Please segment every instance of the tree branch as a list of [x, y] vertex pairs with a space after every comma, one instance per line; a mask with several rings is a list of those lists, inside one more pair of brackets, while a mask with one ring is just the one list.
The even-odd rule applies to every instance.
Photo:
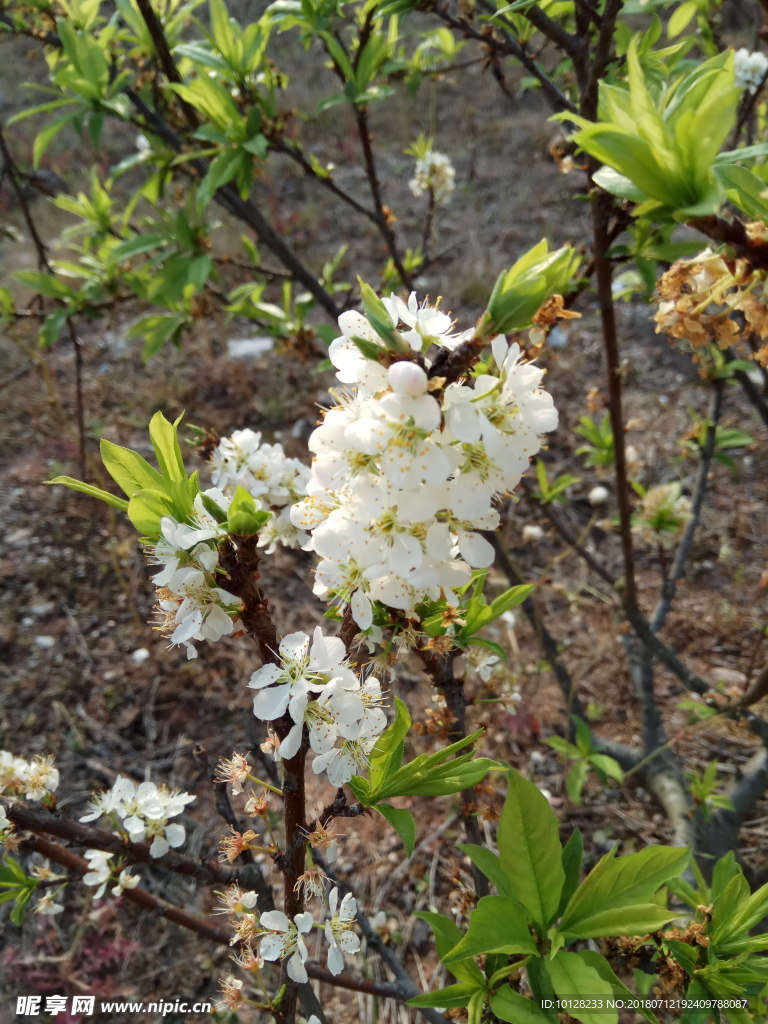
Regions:
[[650, 618], [650, 628], [656, 633], [662, 628], [674, 600], [678, 582], [684, 575], [686, 563], [692, 546], [694, 535], [699, 523], [712, 459], [715, 449], [717, 427], [721, 416], [724, 386], [722, 380], [714, 381], [711, 410], [705, 439], [701, 452], [691, 509], [691, 515], [676, 551], [672, 566], [663, 584], [660, 598]]

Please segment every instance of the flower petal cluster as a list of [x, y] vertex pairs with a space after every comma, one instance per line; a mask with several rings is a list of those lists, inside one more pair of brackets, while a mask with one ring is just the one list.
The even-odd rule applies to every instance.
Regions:
[[59, 784], [59, 771], [53, 766], [53, 757], [49, 755], [44, 756], [38, 755], [29, 760], [19, 757], [8, 751], [0, 750], [0, 795], [31, 800], [42, 800], [53, 795]]
[[426, 192], [431, 190], [435, 204], [439, 205], [447, 202], [455, 188], [455, 171], [450, 159], [447, 155], [430, 149], [421, 157], [417, 159], [414, 176], [409, 180], [409, 186], [413, 195], [417, 197]]
[[474, 379], [449, 384], [443, 392], [430, 390], [428, 348], [434, 343], [451, 349], [466, 336], [451, 334], [452, 322], [436, 309], [418, 305], [413, 295], [406, 304], [392, 297], [383, 301], [397, 332], [414, 350], [386, 367], [362, 355], [353, 338], [385, 344], [368, 320], [359, 313], [343, 313], [339, 321], [343, 334], [330, 345], [330, 356], [340, 381], [351, 389], [335, 395], [336, 403], [308, 440], [314, 456], [306, 497], [291, 510], [294, 524], [312, 534], [306, 547], [318, 555], [314, 591], [319, 597], [349, 608], [362, 631], [371, 628], [375, 603], [401, 610], [415, 618], [417, 605], [443, 597], [452, 605], [459, 605], [456, 589], [469, 581], [473, 569], [489, 567], [494, 552], [481, 533], [499, 525], [494, 501], [513, 490], [541, 445], [541, 435], [557, 427], [557, 414], [550, 395], [542, 389], [543, 370], [522, 360], [520, 348], [499, 336], [492, 340], [492, 359]]
[[329, 904], [330, 916], [325, 925], [325, 937], [329, 944], [327, 963], [329, 971], [334, 975], [338, 975], [344, 968], [343, 953], [357, 953], [362, 945], [359, 936], [351, 930], [354, 926], [356, 910], [356, 901], [350, 893], [345, 894], [339, 905], [339, 888], [334, 888], [329, 895]]
[[262, 443], [261, 433], [248, 429], [242, 429], [221, 440], [211, 457], [213, 483], [231, 498], [237, 486], [242, 486], [248, 493], [272, 511], [272, 516], [259, 533], [258, 547], [266, 547], [268, 553], [273, 553], [277, 546], [296, 547], [303, 541], [302, 535], [290, 521], [290, 506], [304, 496], [310, 469], [299, 460], [288, 456], [280, 443]]
[[[85, 854], [89, 869], [83, 876], [83, 881], [85, 885], [96, 887], [94, 898], [99, 901], [104, 895], [106, 888], [113, 876], [114, 866], [110, 863], [115, 854], [109, 852], [93, 849], [88, 849]], [[126, 889], [133, 889], [139, 884], [139, 875], [131, 874], [127, 868], [123, 868], [120, 872], [115, 885], [110, 889], [113, 895], [118, 896]]]
[[[380, 684], [373, 676], [361, 681], [346, 660], [346, 649], [341, 638], [325, 636], [317, 626], [312, 638], [301, 631], [283, 637], [278, 650], [280, 664], [266, 664], [252, 674], [248, 686], [257, 691], [253, 704], [255, 716], [264, 721], [274, 721], [288, 713], [294, 724], [280, 743], [277, 753], [280, 758], [291, 758], [298, 752], [306, 725], [310, 746], [317, 755], [313, 764], [315, 774], [327, 769], [333, 785], [341, 785], [367, 764], [367, 757], [377, 737], [386, 726], [386, 718], [381, 707], [382, 698]], [[357, 744], [358, 756], [353, 759], [343, 754], [348, 744]]]
[[118, 821], [133, 842], [151, 841], [149, 852], [151, 857], [161, 857], [171, 848], [179, 848], [186, 839], [184, 825], [169, 820], [183, 813], [185, 806], [196, 799], [193, 795], [163, 786], [159, 787], [148, 781], [137, 785], [126, 778], [119, 776], [110, 790], [94, 796], [87, 813], [79, 819], [83, 822], [93, 821], [105, 814]]
[[259, 951], [263, 961], [273, 961], [287, 959], [286, 969], [289, 978], [302, 985], [308, 981], [308, 976], [304, 965], [308, 957], [308, 952], [303, 936], [312, 929], [314, 921], [310, 912], [296, 914], [292, 922], [282, 911], [272, 910], [261, 914], [260, 923], [265, 930], [260, 940]]
[[[218, 544], [227, 537], [226, 531], [205, 508], [202, 494], [197, 494], [194, 504], [194, 524], [180, 522], [168, 515], [160, 519], [161, 538], [147, 548], [149, 559], [163, 568], [152, 577], [157, 590], [157, 628], [170, 639], [171, 645], [184, 645], [188, 659], [198, 657], [193, 641], [216, 642], [234, 631], [237, 616], [243, 606], [241, 600], [218, 585], [223, 574], [219, 565]], [[216, 487], [202, 493], [226, 512], [231, 499]]]
[[752, 92], [759, 86], [768, 72], [768, 56], [759, 51], [751, 51], [743, 47], [734, 52], [734, 69], [735, 83], [738, 88]]

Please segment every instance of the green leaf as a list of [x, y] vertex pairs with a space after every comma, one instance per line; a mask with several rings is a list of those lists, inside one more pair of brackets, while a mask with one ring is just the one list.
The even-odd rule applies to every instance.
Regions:
[[556, 914], [565, 880], [557, 819], [548, 802], [538, 788], [514, 771], [508, 773], [508, 791], [499, 824], [497, 841], [503, 870], [509, 879], [515, 898], [528, 909], [538, 926], [544, 931]]
[[713, 942], [721, 949], [727, 947], [728, 940], [739, 936], [743, 937], [768, 914], [768, 882], [745, 899], [742, 895], [738, 903], [728, 915], [718, 913], [718, 921], [713, 920], [710, 933]]
[[581, 758], [572, 765], [567, 774], [565, 782], [567, 795], [571, 802], [577, 806], [581, 804], [582, 794], [589, 768], [588, 762], [586, 758]]
[[[589, 874], [567, 905], [560, 923], [561, 932], [577, 935], [593, 934], [593, 927], [604, 927], [603, 912], [617, 908], [651, 904], [653, 895], [666, 880], [681, 874], [690, 857], [689, 850], [670, 847], [651, 846], [637, 853], [617, 858], [615, 848], [601, 859]], [[594, 918], [599, 918], [600, 924], [593, 923]]]
[[113, 265], [126, 261], [137, 255], [141, 255], [167, 244], [168, 240], [164, 235], [154, 234], [156, 235], [136, 235], [114, 246], [109, 252], [109, 262]]
[[160, 521], [163, 517], [173, 515], [174, 509], [171, 501], [166, 494], [151, 490], [141, 490], [132, 495], [128, 502], [127, 511], [129, 518], [140, 534], [152, 541], [156, 541], [161, 536]]
[[493, 953], [516, 954], [534, 954], [537, 950], [528, 926], [529, 918], [525, 909], [512, 899], [502, 896], [487, 896], [480, 899], [476, 908], [471, 914], [468, 930], [460, 942], [442, 960], [447, 967], [466, 958]]
[[574, 923], [560, 924], [560, 930], [568, 939], [577, 938], [581, 939], [620, 935], [642, 935], [657, 930], [670, 921], [680, 916], [679, 912], [671, 912], [662, 907], [652, 903], [649, 903], [603, 909], [595, 907], [594, 912]]
[[620, 783], [623, 782], [624, 774], [622, 768], [615, 759], [607, 755], [597, 754], [592, 754], [589, 759], [594, 768]]
[[489, 1001], [492, 1012], [497, 1018], [510, 1024], [542, 1024], [542, 1021], [554, 1020], [540, 1005], [512, 990], [509, 985], [505, 985], [490, 995]]
[[[441, 959], [451, 951], [463, 937], [461, 931], [452, 919], [438, 913], [430, 911], [419, 911], [414, 913], [415, 917], [425, 921], [430, 927], [434, 935], [437, 952]], [[452, 972], [460, 981], [471, 982], [480, 986], [485, 985], [485, 976], [471, 958], [464, 963], [453, 964]]]
[[69, 488], [97, 499], [123, 511], [128, 511], [128, 501], [101, 489], [68, 476], [58, 476], [50, 480], [44, 482], [47, 484], [61, 484]]
[[144, 337], [144, 343], [142, 351], [142, 358], [146, 361], [162, 349], [166, 342], [172, 339], [177, 339], [186, 323], [186, 318], [179, 314], [160, 314], [143, 317], [128, 330], [128, 337]]
[[106, 440], [102, 439], [100, 443], [100, 453], [105, 467], [112, 478], [129, 498], [138, 491], [143, 489], [164, 490], [164, 480], [160, 473], [143, 458], [135, 452]]
[[239, 149], [232, 147], [224, 150], [217, 155], [211, 163], [205, 176], [197, 189], [197, 200], [202, 209], [208, 204], [218, 189], [235, 177], [242, 159], [242, 153]]
[[400, 768], [403, 758], [403, 741], [411, 726], [411, 719], [407, 707], [397, 696], [395, 699], [396, 717], [390, 726], [381, 734], [371, 755], [369, 775], [371, 790], [373, 796], [381, 788], [389, 776]]
[[645, 198], [645, 193], [633, 183], [630, 179], [613, 168], [608, 166], [602, 166], [592, 177], [594, 182], [606, 191], [620, 198], [635, 202], [642, 202]]
[[229, 508], [227, 518], [227, 528], [229, 533], [245, 536], [251, 536], [258, 533], [271, 517], [271, 512], [257, 507], [255, 498], [239, 484], [236, 489]]
[[520, 585], [512, 587], [493, 600], [489, 606], [492, 614], [492, 620], [497, 618], [506, 612], [517, 607], [525, 601], [536, 587], [531, 583], [530, 585]]
[[49, 348], [58, 341], [62, 330], [70, 315], [71, 311], [67, 306], [53, 311], [46, 316], [41, 330], [40, 339], [40, 346], [43, 348]]
[[53, 274], [36, 271], [19, 271], [16, 275], [17, 279], [32, 286], [39, 294], [50, 298], [69, 299], [77, 295], [77, 292]]
[[451, 985], [433, 992], [414, 997], [408, 1000], [405, 1005], [413, 1007], [427, 1007], [456, 1008], [468, 1006], [470, 1000], [478, 990], [478, 986], [470, 983], [461, 983]]
[[[546, 965], [556, 995], [561, 999], [572, 1000], [580, 995], [587, 994], [604, 1000], [612, 996], [612, 986], [591, 966], [584, 960], [580, 953], [560, 952]], [[574, 1008], [568, 1012], [583, 1024], [618, 1024], [618, 1011], [606, 1009], [595, 1010]]]
[[562, 851], [562, 861], [565, 879], [556, 916], [560, 915], [578, 886], [583, 856], [583, 838], [579, 829], [575, 829], [569, 838]]
[[33, 146], [33, 165], [35, 169], [38, 169], [43, 155], [53, 139], [65, 126], [73, 121], [81, 112], [79, 106], [50, 122], [39, 132], [35, 138]]
[[178, 425], [181, 421], [181, 416], [173, 423], [167, 420], [160, 410], [153, 415], [149, 425], [149, 435], [158, 460], [159, 467], [164, 478], [170, 481], [180, 482], [188, 479], [178, 439]]
[[415, 843], [415, 820], [412, 812], [407, 809], [397, 808], [385, 803], [376, 803], [376, 810], [393, 826], [400, 836], [409, 857], [412, 855]]
[[616, 975], [605, 957], [595, 951], [587, 950], [581, 950], [578, 955], [587, 966], [593, 968], [598, 974], [611, 988], [614, 997], [627, 1001], [634, 1007], [634, 1011], [652, 1024], [659, 1024], [656, 1015], [650, 1010], [638, 1004], [637, 994], [631, 991]]
[[681, 34], [696, 15], [698, 7], [696, 0], [688, 0], [674, 10], [668, 21], [667, 28], [667, 36], [671, 39]]
[[512, 896], [510, 883], [502, 867], [499, 856], [487, 847], [473, 844], [458, 844], [459, 849], [467, 855], [475, 866], [490, 880], [497, 889], [500, 895]]

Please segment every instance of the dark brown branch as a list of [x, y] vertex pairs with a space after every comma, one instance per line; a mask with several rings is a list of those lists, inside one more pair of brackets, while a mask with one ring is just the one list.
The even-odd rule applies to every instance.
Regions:
[[735, 218], [729, 221], [722, 217], [713, 215], [691, 219], [687, 224], [717, 243], [729, 245], [736, 256], [747, 260], [755, 269], [768, 270], [768, 243], [760, 240], [750, 238], [743, 222]]
[[610, 61], [614, 40], [615, 23], [623, 5], [623, 0], [608, 0], [604, 12], [600, 15], [598, 36], [588, 71], [585, 76], [586, 80], [584, 84], [581, 98], [580, 109], [582, 116], [595, 120], [597, 113], [599, 82], [604, 75]]
[[[122, 898], [156, 914], [206, 939], [228, 948], [231, 944], [231, 933], [202, 918], [197, 917], [141, 888], [123, 889]], [[345, 973], [334, 975], [318, 965], [306, 963], [308, 976], [337, 987], [393, 999], [401, 1002], [415, 994], [416, 989], [406, 996], [397, 986], [353, 977]], [[41, 837], [32, 837], [23, 841], [27, 849], [37, 852], [65, 868], [74, 875], [81, 876], [91, 869], [86, 861], [68, 849]], [[444, 1024], [443, 1018], [438, 1017], [436, 1024]]]
[[172, 851], [159, 858], [150, 857], [148, 843], [131, 841], [113, 833], [82, 824], [71, 819], [61, 818], [43, 810], [33, 809], [23, 803], [5, 804], [8, 817], [19, 828], [55, 836], [82, 847], [98, 849], [120, 855], [127, 863], [136, 864], [143, 863], [163, 868], [184, 876], [192, 877], [206, 884], [230, 884], [237, 878], [237, 872], [224, 867], [214, 860], [198, 861]]
[[268, 601], [258, 584], [260, 555], [257, 547], [258, 535], [244, 536], [232, 535], [219, 549], [220, 564], [226, 575], [226, 588], [243, 601], [244, 609], [240, 618], [248, 634], [257, 643], [263, 664], [280, 664], [277, 633], [268, 608]]
[[[149, 0], [136, 0], [136, 4], [148, 30], [164, 73], [169, 82], [176, 84], [182, 84], [182, 79], [176, 66], [165, 36], [163, 28]], [[194, 130], [198, 127], [198, 118], [196, 110], [186, 101], [179, 97], [179, 101], [190, 128]]]
[[[11, 186], [16, 196], [37, 255], [39, 269], [54, 274], [53, 269], [48, 258], [48, 250], [40, 235], [30, 209], [28, 201], [21, 184], [21, 174], [9, 150], [1, 126], [0, 128], [0, 149], [3, 159], [3, 166], [7, 170]], [[82, 350], [75, 325], [71, 317], [67, 319], [68, 334], [73, 352], [75, 367], [75, 394], [76, 416], [79, 444], [80, 475], [83, 480], [87, 480], [85, 423], [82, 379], [83, 375]]]
[[726, 794], [734, 809], [723, 808], [716, 811], [708, 822], [701, 825], [701, 849], [710, 856], [709, 872], [705, 864], [705, 872], [709, 874], [716, 860], [734, 848], [737, 843], [739, 830], [743, 822], [754, 806], [764, 795], [768, 786], [768, 754], [764, 748], [754, 755], [745, 767], [745, 771], [739, 775]]
[[627, 469], [623, 410], [621, 365], [612, 288], [612, 269], [608, 253], [609, 224], [614, 199], [606, 193], [598, 190], [592, 192], [591, 199], [593, 230], [593, 257], [595, 265], [598, 301], [600, 309], [608, 391], [609, 413], [613, 436], [616, 494], [619, 511], [619, 527], [624, 567], [623, 598], [626, 609], [636, 609], [637, 601], [631, 521], [630, 490]]
[[691, 515], [676, 551], [672, 566], [662, 586], [661, 597], [650, 618], [650, 628], [657, 633], [662, 627], [673, 602], [679, 580], [684, 576], [685, 566], [691, 550], [694, 535], [700, 520], [708, 478], [715, 447], [717, 428], [721, 415], [724, 385], [722, 381], [714, 381], [712, 403], [705, 441], [701, 449], [700, 458], [691, 507]]
[[585, 44], [584, 40], [570, 33], [547, 15], [539, 7], [534, 6], [524, 8], [520, 13], [543, 35], [551, 41], [575, 62], [582, 58], [585, 51]]
[[[456, 649], [442, 653], [422, 647], [416, 650], [424, 668], [435, 687], [444, 699], [451, 721], [446, 731], [448, 742], [452, 743], [466, 737], [466, 710], [467, 702], [462, 680], [456, 678], [454, 671], [454, 662], [460, 651]], [[461, 792], [462, 809], [461, 814], [468, 841], [481, 846], [483, 842], [476, 815], [476, 793], [470, 788]], [[488, 880], [480, 871], [473, 867], [473, 877], [478, 898], [489, 894]]]
[[[452, 17], [446, 9], [437, 8], [436, 12], [440, 18], [466, 36], [477, 39], [496, 57], [502, 54], [515, 58], [540, 84], [552, 107], [556, 112], [563, 111], [575, 112], [576, 108], [540, 66], [536, 60], [527, 52], [524, 45], [516, 37], [513, 26], [499, 16], [494, 17], [494, 23], [504, 36], [504, 42], [500, 45], [497, 39], [476, 30], [466, 19]], [[495, 14], [496, 8], [487, 0], [481, 0], [480, 6], [488, 12]]]

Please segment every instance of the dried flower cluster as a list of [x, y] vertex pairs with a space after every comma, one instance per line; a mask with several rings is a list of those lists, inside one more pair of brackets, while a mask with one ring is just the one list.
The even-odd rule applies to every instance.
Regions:
[[[689, 342], [694, 350], [701, 349], [714, 342], [722, 349], [731, 347], [746, 335], [755, 334], [763, 343], [768, 342], [768, 279], [765, 271], [755, 269], [745, 259], [729, 259], [707, 249], [690, 260], [679, 260], [661, 278], [658, 285], [659, 306], [655, 318], [657, 333], [666, 333], [672, 338]], [[753, 357], [763, 365], [768, 365], [768, 344], [763, 344]], [[747, 229], [751, 236], [761, 238], [766, 228], [761, 224], [749, 224]]]

